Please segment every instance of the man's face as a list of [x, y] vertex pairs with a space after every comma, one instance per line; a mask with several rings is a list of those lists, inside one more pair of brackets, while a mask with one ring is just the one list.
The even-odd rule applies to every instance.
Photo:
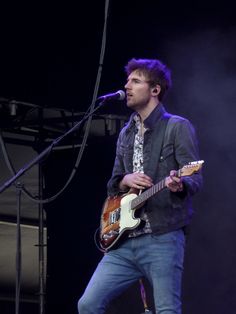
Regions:
[[136, 70], [135, 70], [128, 76], [126, 85], [125, 85], [127, 100], [127, 106], [130, 108], [135, 110], [143, 108], [147, 105], [151, 98], [151, 89], [148, 82], [146, 77], [141, 73]]

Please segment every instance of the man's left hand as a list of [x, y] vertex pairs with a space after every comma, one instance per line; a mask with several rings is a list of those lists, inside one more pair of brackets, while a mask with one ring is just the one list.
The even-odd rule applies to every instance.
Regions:
[[170, 191], [175, 192], [182, 192], [183, 190], [183, 186], [182, 179], [177, 176], [177, 171], [175, 170], [171, 170], [170, 173], [169, 177], [167, 177], [165, 182], [166, 186]]

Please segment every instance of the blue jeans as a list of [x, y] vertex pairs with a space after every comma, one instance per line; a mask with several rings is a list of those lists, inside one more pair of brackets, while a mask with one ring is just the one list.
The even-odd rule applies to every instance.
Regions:
[[147, 234], [134, 238], [129, 238], [117, 248], [106, 253], [98, 265], [83, 295], [78, 303], [78, 308], [79, 314], [100, 314], [104, 313], [110, 301], [121, 293], [133, 283], [142, 277], [146, 277], [152, 286], [155, 305], [156, 313], [161, 314], [181, 314], [181, 283], [183, 268], [185, 237], [182, 229], [161, 235]]

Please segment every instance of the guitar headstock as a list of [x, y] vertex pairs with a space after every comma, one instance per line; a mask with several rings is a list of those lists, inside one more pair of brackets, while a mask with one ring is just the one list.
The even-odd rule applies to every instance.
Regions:
[[179, 177], [185, 176], [189, 176], [197, 172], [201, 169], [204, 162], [204, 160], [200, 160], [198, 161], [190, 162], [190, 163], [182, 167], [178, 172]]

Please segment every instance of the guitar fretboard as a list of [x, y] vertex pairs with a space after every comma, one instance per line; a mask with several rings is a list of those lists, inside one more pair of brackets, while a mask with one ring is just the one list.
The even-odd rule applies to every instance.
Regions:
[[158, 182], [158, 183], [154, 185], [150, 188], [142, 193], [134, 199], [131, 202], [131, 209], [134, 209], [144, 202], [149, 198], [160, 191], [165, 188], [165, 179], [162, 180]]
[[[149, 198], [160, 191], [165, 188], [165, 184], [166, 178], [163, 179], [156, 184], [139, 195], [134, 199], [131, 202], [131, 209], [134, 209], [144, 202]], [[176, 172], [176, 176], [180, 178], [180, 177], [187, 176], [191, 175], [201, 169], [202, 165], [205, 162], [202, 160], [198, 161], [196, 161], [192, 162], [180, 169]]]

